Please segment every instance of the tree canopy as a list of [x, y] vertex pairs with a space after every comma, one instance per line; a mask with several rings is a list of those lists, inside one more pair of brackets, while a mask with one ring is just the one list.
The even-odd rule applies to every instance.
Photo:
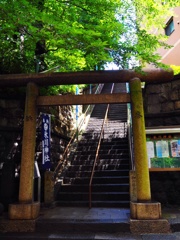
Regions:
[[169, 66], [173, 69], [174, 73], [174, 75], [176, 75], [180, 74], [180, 66], [173, 65]]
[[[102, 69], [107, 61], [113, 61], [121, 68], [127, 68], [136, 66], [138, 62], [158, 64], [159, 57], [155, 52], [158, 47], [165, 44], [161, 41], [163, 36], [150, 34], [152, 27], [157, 28], [162, 27], [166, 18], [170, 14], [171, 7], [178, 6], [179, 0], [162, 1], [158, 0], [123, 0], [125, 1], [117, 0], [46, 0], [0, 0], [0, 38], [1, 42], [0, 51], [0, 74], [17, 73], [24, 73], [48, 71], [72, 71]], [[128, 65], [130, 59], [131, 66]]]

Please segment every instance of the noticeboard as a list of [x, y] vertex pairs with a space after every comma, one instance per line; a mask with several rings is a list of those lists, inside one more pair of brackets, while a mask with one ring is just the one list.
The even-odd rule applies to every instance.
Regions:
[[149, 168], [169, 168], [171, 169], [176, 168], [180, 168], [180, 134], [161, 134], [159, 135], [156, 134], [152, 135], [147, 135], [147, 146], [148, 158]]

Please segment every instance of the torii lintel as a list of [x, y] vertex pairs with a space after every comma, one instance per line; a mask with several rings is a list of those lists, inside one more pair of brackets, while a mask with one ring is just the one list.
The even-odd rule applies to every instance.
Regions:
[[19, 87], [26, 86], [30, 81], [40, 86], [64, 85], [76, 84], [80, 84], [107, 83], [112, 82], [116, 83], [121, 82], [129, 82], [133, 78], [139, 78], [143, 82], [150, 83], [148, 82], [154, 83], [158, 83], [167, 82], [173, 79], [174, 74], [171, 69], [167, 70], [159, 69], [143, 69], [143, 72], [138, 72], [131, 70], [118, 70], [96, 71], [87, 71], [73, 72], [51, 73], [44, 73], [22, 74], [12, 74], [0, 75], [0, 87]]

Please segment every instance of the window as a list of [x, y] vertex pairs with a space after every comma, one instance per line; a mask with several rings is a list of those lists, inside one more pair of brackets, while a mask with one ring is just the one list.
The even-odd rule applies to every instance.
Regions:
[[165, 34], [168, 36], [170, 36], [175, 29], [174, 26], [174, 22], [172, 17], [168, 22], [165, 28]]

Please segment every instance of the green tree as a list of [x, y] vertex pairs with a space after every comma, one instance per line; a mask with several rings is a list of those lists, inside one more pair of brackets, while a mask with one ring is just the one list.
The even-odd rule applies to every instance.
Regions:
[[109, 61], [113, 61], [122, 68], [129, 68], [128, 62], [130, 61], [133, 68], [140, 60], [141, 64], [150, 63], [158, 64], [159, 56], [154, 53], [158, 47], [164, 45], [162, 42], [162, 35], [154, 35], [149, 33], [152, 27], [159, 28], [163, 23], [171, 8], [179, 3], [179, 0], [167, 1], [162, 6], [162, 1], [158, 0], [133, 0], [85, 0], [61, 0], [57, 1], [53, 0], [21, 0], [17, 1], [11, 0], [0, 0], [0, 38], [1, 42], [0, 51], [0, 74], [9, 73], [17, 73], [40, 72], [52, 69], [52, 71], [63, 71], [94, 70], [95, 65], [97, 69], [103, 69], [105, 63]]
[[168, 1], [152, 0], [126, 0], [121, 8], [121, 12], [118, 16], [119, 21], [125, 26], [125, 31], [119, 37], [120, 40], [117, 48], [112, 51], [113, 58], [116, 63], [123, 69], [128, 67], [132, 68], [136, 66], [140, 65], [141, 67], [147, 64], [152, 64], [158, 67], [167, 67], [160, 63], [161, 56], [156, 53], [156, 50], [160, 47], [168, 48], [172, 47], [168, 45], [164, 42], [167, 38], [162, 30], [164, 29], [167, 18], [174, 15], [172, 8], [179, 5], [179, 0]]
[[21, 0], [19, 1], [9, 0], [0, 1], [0, 16], [1, 46], [0, 50], [1, 54], [1, 73], [26, 72], [34, 72], [34, 63], [36, 66], [36, 71], [43, 71], [49, 68], [59, 66], [60, 71], [74, 71], [87, 69], [91, 70], [100, 62], [104, 62], [110, 59], [109, 54], [107, 49], [113, 48], [117, 41], [118, 34], [123, 29], [122, 24], [117, 21], [116, 14], [121, 5], [120, 1], [116, 0], [109, 0], [105, 1], [99, 0], [94, 1], [74, 0], [62, 0], [58, 1], [52, 0], [35, 1]]
[[174, 73], [174, 75], [176, 75], [180, 74], [180, 66], [173, 65], [169, 66], [173, 69]]

